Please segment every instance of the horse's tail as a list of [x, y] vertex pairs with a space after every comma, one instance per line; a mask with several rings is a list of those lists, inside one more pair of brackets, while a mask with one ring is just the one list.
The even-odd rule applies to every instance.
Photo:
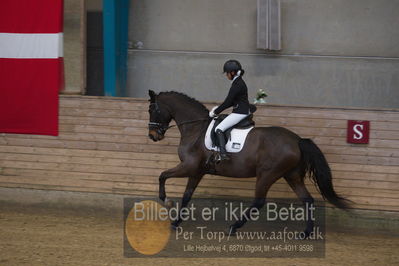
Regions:
[[335, 206], [339, 208], [345, 209], [350, 207], [348, 200], [338, 195], [334, 190], [332, 182], [332, 177], [331, 170], [325, 157], [321, 150], [318, 147], [311, 139], [300, 139], [299, 144], [300, 149], [302, 154], [302, 160], [304, 164], [306, 172], [315, 184], [318, 188], [323, 198]]

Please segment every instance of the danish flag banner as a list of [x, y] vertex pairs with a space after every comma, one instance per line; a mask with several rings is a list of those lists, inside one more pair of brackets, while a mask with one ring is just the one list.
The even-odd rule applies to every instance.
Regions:
[[58, 92], [62, 89], [63, 83], [63, 0], [0, 0], [0, 133], [17, 133], [51, 135], [58, 135]]

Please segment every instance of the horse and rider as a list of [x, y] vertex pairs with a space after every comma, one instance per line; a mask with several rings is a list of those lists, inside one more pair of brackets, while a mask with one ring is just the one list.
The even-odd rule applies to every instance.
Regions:
[[[248, 89], [243, 79], [244, 71], [240, 63], [236, 60], [229, 60], [224, 65], [223, 70], [227, 78], [232, 81], [228, 95], [222, 104], [209, 110], [200, 102], [181, 93], [175, 92], [162, 92], [158, 94], [150, 90], [149, 120], [149, 137], [154, 141], [159, 141], [163, 139], [171, 121], [174, 120], [180, 132], [180, 143], [178, 149], [180, 162], [176, 167], [163, 171], [159, 177], [159, 197], [162, 201], [167, 202], [165, 184], [167, 179], [188, 177], [187, 185], [182, 198], [181, 207], [187, 206], [196, 188], [205, 174], [244, 178], [256, 177], [254, 198], [248, 212], [254, 208], [258, 210], [264, 206], [267, 193], [272, 185], [283, 177], [304, 205], [313, 205], [313, 198], [307, 189], [304, 182], [305, 177], [309, 176], [318, 188], [322, 196], [336, 207], [345, 209], [349, 207], [349, 202], [334, 191], [331, 170], [323, 153], [312, 140], [302, 138], [293, 132], [283, 127], [256, 127], [250, 130], [246, 137], [245, 144], [239, 152], [227, 154], [225, 146], [226, 142], [224, 132], [249, 116], [251, 112], [251, 106], [248, 100]], [[207, 129], [213, 117], [218, 115], [229, 107], [233, 107], [233, 112], [215, 127], [220, 153], [220, 162], [215, 165], [211, 172], [208, 166], [209, 159], [213, 152], [207, 148], [204, 142]], [[244, 216], [230, 226], [229, 232], [233, 234], [248, 221]], [[309, 220], [306, 225], [305, 234], [307, 237], [313, 230], [313, 221]], [[181, 218], [173, 221], [172, 226], [177, 227], [182, 222]]]

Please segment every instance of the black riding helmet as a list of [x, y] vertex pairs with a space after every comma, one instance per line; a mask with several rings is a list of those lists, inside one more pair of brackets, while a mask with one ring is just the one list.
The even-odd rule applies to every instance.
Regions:
[[242, 67], [239, 61], [235, 60], [230, 60], [226, 61], [223, 67], [223, 73], [238, 72], [240, 70], [242, 70]]

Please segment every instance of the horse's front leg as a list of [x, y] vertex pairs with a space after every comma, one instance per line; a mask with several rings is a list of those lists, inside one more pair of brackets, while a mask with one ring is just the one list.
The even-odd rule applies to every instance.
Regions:
[[204, 175], [198, 175], [196, 176], [190, 176], [187, 183], [185, 191], [183, 195], [181, 205], [179, 209], [179, 212], [178, 219], [172, 222], [172, 227], [175, 229], [179, 226], [182, 221], [181, 216], [181, 209], [187, 207], [188, 204], [191, 199], [194, 192], [196, 188], [201, 180], [203, 176]]
[[167, 170], [161, 173], [159, 177], [159, 197], [161, 201], [165, 202], [166, 197], [165, 184], [167, 179], [171, 177], [188, 177], [191, 171], [191, 168], [187, 166], [183, 163], [180, 163], [180, 164], [173, 168]]

